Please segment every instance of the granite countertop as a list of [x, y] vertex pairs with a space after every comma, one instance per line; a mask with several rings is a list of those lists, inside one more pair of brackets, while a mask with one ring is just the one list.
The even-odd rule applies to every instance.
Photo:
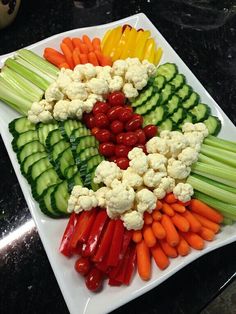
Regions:
[[[191, 0], [174, 0], [170, 1], [140, 0], [95, 0], [77, 1], [47, 0], [35, 1], [23, 0], [19, 13], [14, 23], [9, 27], [0, 31], [0, 55], [10, 52], [38, 41], [57, 33], [76, 28], [101, 24], [119, 19], [137, 13], [142, 12], [147, 15], [230, 118], [236, 125], [236, 90], [235, 86], [236, 76], [236, 10], [235, 1]], [[0, 138], [0, 192], [0, 281], [1, 285], [0, 300], [0, 314], [21, 313], [68, 313], [68, 311], [23, 196], [2, 140]], [[150, 292], [116, 310], [112, 313], [167, 313], [179, 314], [199, 313], [236, 275], [236, 242], [209, 253], [193, 262]], [[235, 307], [231, 313], [236, 312]]]

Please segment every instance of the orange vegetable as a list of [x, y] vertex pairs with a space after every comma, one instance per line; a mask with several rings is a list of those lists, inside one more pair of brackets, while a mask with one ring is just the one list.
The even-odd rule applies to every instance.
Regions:
[[163, 213], [164, 213], [169, 216], [174, 216], [175, 212], [174, 214], [174, 211], [170, 205], [166, 203], [163, 203], [162, 209]]
[[88, 52], [93, 52], [94, 50], [94, 48], [90, 39], [87, 35], [83, 35], [82, 38], [83, 42], [85, 43], [88, 48]]
[[165, 230], [159, 221], [154, 221], [152, 224], [152, 229], [154, 234], [157, 239], [164, 239], [166, 236], [166, 232]]
[[204, 247], [204, 241], [198, 234], [191, 232], [184, 232], [186, 233], [181, 233], [182, 237], [186, 240], [191, 247], [197, 250], [202, 250]]
[[60, 66], [58, 66], [61, 70], [61, 68], [70, 69], [70, 66], [65, 62], [62, 63], [58, 65]]
[[193, 199], [192, 199], [190, 203], [190, 209], [194, 212], [203, 216], [214, 222], [219, 224], [220, 223], [223, 221], [223, 216], [218, 212], [214, 209], [200, 201], [201, 200]]
[[149, 280], [151, 276], [151, 261], [149, 248], [147, 246], [144, 240], [142, 240], [142, 241], [138, 243], [136, 247], [137, 261], [137, 267], [139, 275], [143, 280]]
[[156, 244], [155, 246], [151, 248], [151, 253], [154, 259], [157, 266], [162, 270], [163, 270], [169, 266], [169, 260], [167, 256], [162, 249], [159, 244]]
[[159, 210], [162, 209], [163, 205], [161, 201], [159, 200], [158, 201], [157, 199], [156, 206], [155, 210]]
[[152, 214], [148, 213], [149, 212], [144, 212], [144, 217], [143, 215], [144, 221], [144, 223], [147, 225], [152, 224], [153, 220]]
[[199, 232], [199, 234], [204, 240], [208, 241], [212, 241], [214, 239], [215, 235], [215, 234], [212, 230], [202, 226]]
[[72, 41], [74, 48], [80, 48], [80, 46], [82, 42], [83, 41], [79, 38], [72, 38]]
[[152, 212], [152, 216], [154, 220], [159, 221], [161, 219], [162, 215], [160, 211], [159, 210], [155, 210]]
[[97, 50], [101, 51], [101, 41], [98, 37], [94, 37], [96, 38], [93, 38], [92, 43], [94, 50], [94, 51]]
[[81, 63], [80, 59], [79, 54], [76, 49], [74, 49], [72, 54], [74, 63], [75, 66]]
[[190, 247], [189, 245], [183, 237], [180, 237], [180, 239], [179, 243], [176, 248], [179, 255], [184, 256], [188, 255], [190, 251]]
[[171, 217], [171, 219], [177, 229], [183, 232], [185, 232], [189, 231], [190, 227], [189, 221], [179, 214], [177, 212], [175, 215]]
[[175, 204], [171, 204], [172, 209], [175, 209], [173, 210], [179, 213], [182, 213], [186, 211], [186, 207], [178, 203], [173, 203]]
[[165, 202], [169, 204], [175, 203], [177, 199], [176, 198], [174, 194], [172, 193], [170, 193], [166, 195], [164, 199]]
[[89, 63], [93, 64], [95, 66], [99, 66], [99, 64], [95, 53], [94, 52], [90, 52], [89, 51], [88, 56]]
[[190, 225], [190, 231], [197, 233], [199, 232], [201, 228], [201, 224], [193, 215], [189, 210], [186, 210], [185, 212], [181, 214], [183, 217], [187, 219]]
[[56, 50], [52, 48], [45, 48], [44, 51], [44, 55], [43, 55], [45, 59], [56, 66], [60, 66], [59, 65], [66, 62], [66, 60], [63, 54], [62, 54]]
[[82, 54], [81, 52], [80, 56], [81, 64], [85, 64], [88, 63], [88, 58], [87, 54]]
[[176, 248], [173, 247], [169, 245], [165, 239], [163, 240], [159, 240], [159, 242], [161, 246], [161, 247], [166, 255], [169, 257], [170, 257], [174, 258], [178, 256], [178, 254]]
[[95, 53], [99, 63], [102, 66], [108, 66], [106, 65], [110, 66], [112, 65], [112, 61], [110, 57], [108, 56], [103, 55], [100, 51], [96, 50]]
[[65, 43], [61, 42], [60, 46], [63, 53], [65, 57], [66, 61], [72, 70], [74, 68], [74, 64], [73, 60], [72, 51], [70, 49]]
[[173, 247], [175, 247], [179, 242], [179, 236], [178, 232], [177, 232], [175, 227], [169, 216], [168, 216], [164, 214], [161, 219], [161, 223], [166, 232], [166, 239], [169, 245]]
[[71, 51], [72, 53], [74, 48], [73, 46], [73, 43], [70, 37], [66, 37], [61, 41], [66, 44]]
[[142, 232], [140, 230], [136, 230], [133, 232], [132, 239], [135, 243], [137, 243], [141, 241], [143, 237], [142, 236]]
[[84, 43], [82, 42], [80, 45], [80, 49], [81, 53], [86, 54], [90, 53], [89, 52], [88, 46]]
[[144, 226], [142, 230], [143, 230], [143, 237], [145, 242], [148, 247], [153, 247], [156, 243], [156, 238], [151, 227], [152, 226]]
[[199, 221], [202, 225], [203, 226], [207, 228], [212, 230], [215, 234], [216, 233], [220, 230], [220, 225], [204, 217], [193, 212], [192, 213], [197, 220], [199, 220]]

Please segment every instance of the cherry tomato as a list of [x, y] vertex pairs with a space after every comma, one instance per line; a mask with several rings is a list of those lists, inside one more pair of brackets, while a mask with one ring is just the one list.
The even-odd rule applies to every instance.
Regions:
[[138, 136], [133, 132], [128, 132], [126, 133], [125, 133], [123, 137], [123, 141], [122, 141], [124, 145], [129, 146], [134, 146], [138, 141]]
[[96, 102], [93, 108], [93, 114], [96, 115], [98, 113], [106, 113], [110, 108], [109, 104], [105, 102], [98, 102], [100, 101]]
[[133, 112], [133, 110], [132, 106], [128, 105], [127, 105], [122, 108], [127, 109], [131, 112], [132, 114]]
[[139, 145], [136, 145], [136, 147], [141, 148], [146, 155], [147, 153], [146, 146], [141, 144], [137, 144]]
[[105, 129], [102, 129], [98, 131], [95, 135], [96, 139], [100, 142], [102, 143], [105, 142], [109, 142], [111, 139], [111, 133], [110, 131]]
[[116, 91], [111, 93], [108, 95], [108, 101], [111, 106], [123, 106], [125, 103], [125, 97], [124, 93], [123, 93], [120, 91]]
[[133, 116], [133, 118], [138, 118], [140, 121], [142, 125], [143, 122], [143, 117], [139, 114], [134, 113]]
[[149, 139], [157, 135], [158, 128], [156, 127], [158, 126], [152, 125], [148, 125], [143, 128], [145, 129], [143, 129], [147, 138], [148, 139]]
[[91, 267], [91, 264], [89, 259], [84, 257], [80, 257], [75, 263], [75, 266], [74, 267], [77, 272], [84, 276], [85, 275], [87, 275]]
[[98, 132], [100, 129], [96, 127], [95, 127], [91, 129], [91, 134], [95, 136]]
[[141, 127], [142, 123], [143, 122], [141, 122], [139, 117], [133, 117], [131, 120], [126, 123], [125, 128], [128, 131], [135, 131]]
[[133, 147], [129, 147], [124, 145], [117, 145], [115, 148], [115, 153], [116, 157], [127, 157], [129, 152], [132, 148]]
[[123, 110], [120, 115], [119, 118], [120, 121], [125, 122], [129, 121], [133, 116], [133, 113], [127, 108], [123, 108]]
[[114, 144], [110, 142], [105, 142], [107, 143], [101, 143], [99, 146], [99, 153], [107, 157], [110, 157], [114, 155], [115, 153], [115, 146]]
[[89, 113], [90, 114], [85, 113], [83, 116], [83, 121], [84, 121], [86, 126], [90, 129], [94, 128], [96, 126], [95, 123], [95, 116], [94, 118], [93, 114]]
[[110, 133], [110, 142], [115, 143], [116, 143], [116, 135], [112, 133]]
[[116, 156], [112, 156], [107, 159], [111, 162], [115, 162], [116, 164], [117, 160], [117, 157]]
[[118, 158], [116, 161], [117, 166], [121, 169], [124, 170], [126, 170], [129, 166], [129, 159], [125, 157], [120, 157], [122, 158]]
[[95, 116], [95, 126], [99, 128], [104, 128], [108, 127], [109, 123], [109, 121], [107, 117], [104, 113], [97, 113]]
[[124, 126], [122, 122], [118, 120], [114, 120], [111, 124], [110, 129], [114, 134], [118, 134], [123, 131]]
[[119, 106], [113, 106], [115, 107], [110, 108], [107, 113], [107, 116], [110, 121], [112, 121], [118, 119], [122, 111], [123, 111], [123, 107]]
[[146, 142], [146, 137], [145, 132], [141, 129], [139, 129], [135, 131], [136, 136], [137, 134], [138, 139], [137, 143], [140, 144], [145, 144]]
[[96, 268], [92, 268], [88, 274], [86, 278], [85, 283], [88, 289], [92, 291], [96, 291], [101, 288], [103, 280], [103, 274], [100, 270]]
[[123, 138], [125, 134], [126, 133], [121, 133], [116, 136], [116, 140], [117, 144], [122, 144], [123, 142]]

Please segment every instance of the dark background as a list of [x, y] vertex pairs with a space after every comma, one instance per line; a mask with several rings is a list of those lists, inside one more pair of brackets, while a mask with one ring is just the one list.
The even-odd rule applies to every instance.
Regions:
[[[230, 118], [236, 125], [236, 1], [212, 1], [208, 0], [190, 1], [178, 0], [166, 1], [150, 0], [145, 1], [137, 0], [126, 1], [122, 0], [78, 1], [45, 0], [37, 1], [23, 0], [18, 16], [11, 26], [0, 31], [0, 55], [10, 52], [58, 33], [76, 28], [101, 24], [116, 20], [140, 12], [145, 13]], [[0, 137], [0, 281], [1, 285], [0, 294], [0, 314], [13, 313], [68, 313], [68, 311], [43, 248], [36, 229], [32, 229], [21, 237], [10, 242], [8, 246], [3, 247], [4, 240], [9, 239], [8, 235], [26, 222], [32, 220], [4, 146]], [[224, 285], [234, 279], [236, 272], [236, 242], [208, 254], [195, 261], [180, 271], [155, 289], [141, 297], [118, 309], [113, 313], [152, 313], [175, 314], [182, 313], [186, 314], [199, 313], [216, 295], [222, 291]], [[232, 308], [232, 313], [236, 313], [236, 308]]]

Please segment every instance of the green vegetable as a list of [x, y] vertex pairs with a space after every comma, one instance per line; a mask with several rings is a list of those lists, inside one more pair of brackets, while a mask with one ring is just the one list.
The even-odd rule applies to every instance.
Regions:
[[210, 135], [204, 140], [204, 144], [211, 146], [212, 146], [216, 147], [236, 153], [236, 142], [234, 142], [230, 141], [215, 137], [215, 136]]

